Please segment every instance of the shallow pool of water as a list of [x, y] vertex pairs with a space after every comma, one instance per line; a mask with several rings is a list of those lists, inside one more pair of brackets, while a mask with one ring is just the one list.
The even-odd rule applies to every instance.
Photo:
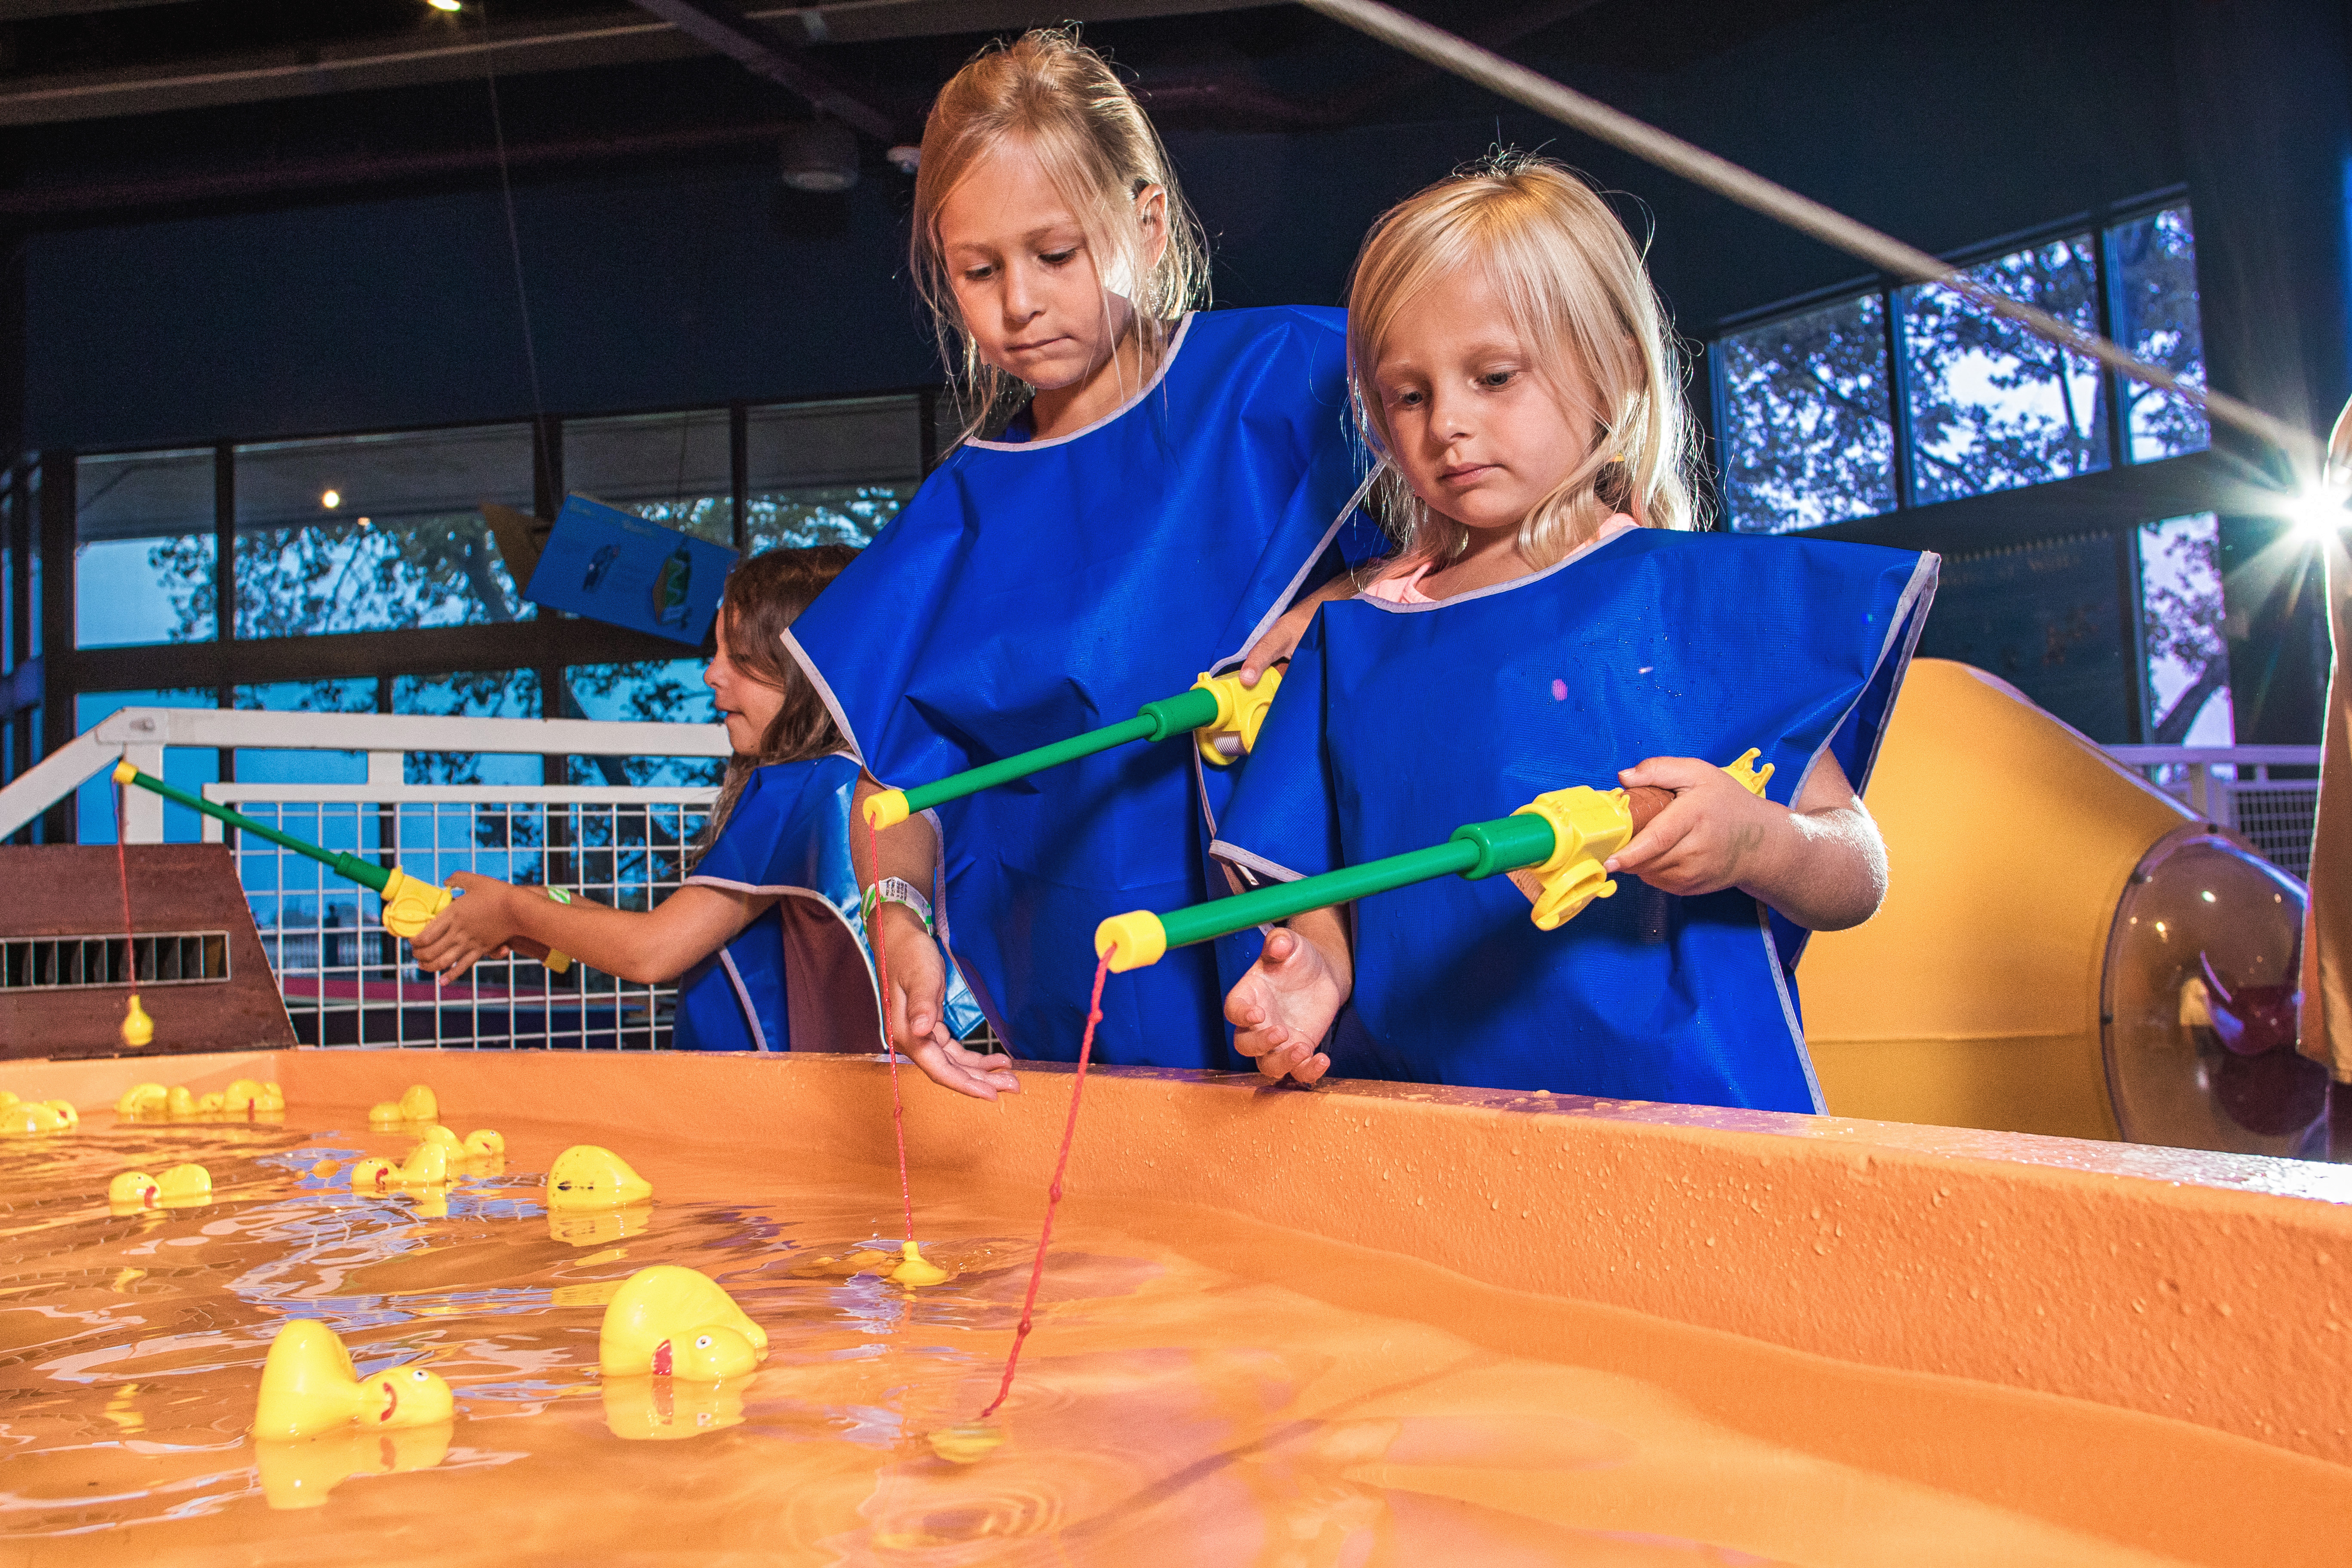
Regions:
[[[784, 1152], [698, 1147], [690, 1130], [614, 1143], [656, 1186], [653, 1203], [614, 1215], [550, 1217], [539, 1175], [573, 1133], [503, 1116], [445, 1116], [457, 1132], [495, 1124], [510, 1141], [503, 1170], [469, 1175], [439, 1197], [354, 1195], [341, 1172], [355, 1157], [404, 1155], [412, 1135], [310, 1128], [299, 1105], [281, 1125], [120, 1124], [100, 1110], [78, 1132], [0, 1145], [0, 1558], [32, 1563], [759, 1563], [1369, 1565], [2089, 1564], [2298, 1560], [2284, 1505], [2318, 1525], [2352, 1500], [2343, 1469], [2159, 1418], [1949, 1380], [1872, 1372], [1615, 1311], [1499, 1291], [1428, 1268], [1178, 1205], [1066, 1209], [1002, 1447], [968, 1466], [938, 1458], [925, 1435], [972, 1417], [993, 1393], [1025, 1281], [1043, 1194], [919, 1181], [919, 1224], [949, 1283], [910, 1291], [839, 1260], [897, 1232], [896, 1177], [867, 1168], [821, 1169]], [[421, 1360], [455, 1386], [459, 1414], [449, 1427], [261, 1447], [247, 1436], [261, 1363], [278, 1326], [298, 1316], [327, 1322], [366, 1371]], [[635, 1268], [682, 1263], [715, 1277], [771, 1336], [761, 1370], [728, 1386], [599, 1378], [602, 1303]], [[117, 1216], [103, 1197], [112, 1174], [188, 1161], [211, 1169], [212, 1202]]]

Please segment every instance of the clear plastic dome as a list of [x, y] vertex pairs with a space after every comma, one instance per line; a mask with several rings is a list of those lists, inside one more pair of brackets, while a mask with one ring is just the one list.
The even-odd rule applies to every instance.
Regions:
[[2274, 1155], [2317, 1153], [2326, 1118], [2329, 1080], [2324, 1068], [2295, 1051], [2297, 991], [2306, 895], [2302, 884], [2218, 834], [2191, 830], [2159, 842], [2137, 869], [2122, 898], [2109, 940], [2102, 988], [2104, 1056], [2113, 1100], [2124, 1137], [2133, 1142]]

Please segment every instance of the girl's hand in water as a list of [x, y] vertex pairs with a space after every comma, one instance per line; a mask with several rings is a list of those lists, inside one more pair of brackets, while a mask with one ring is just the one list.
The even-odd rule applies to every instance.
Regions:
[[974, 1098], [993, 1100], [1000, 1092], [1017, 1093], [1020, 1087], [1005, 1058], [970, 1051], [953, 1037], [945, 1025], [946, 963], [935, 941], [913, 914], [898, 905], [885, 903], [877, 912], [888, 977], [887, 1014], [890, 1041], [936, 1083]]
[[[1318, 1049], [1350, 990], [1351, 972], [1346, 954], [1344, 929], [1332, 910], [1318, 910], [1295, 919], [1290, 927], [1272, 932], [1259, 959], [1226, 998], [1225, 1017], [1235, 1026], [1235, 1049], [1255, 1059], [1259, 1072], [1272, 1080], [1288, 1076], [1302, 1084], [1312, 1084], [1328, 1070], [1331, 1061]], [[1336, 939], [1337, 952], [1326, 947]]]

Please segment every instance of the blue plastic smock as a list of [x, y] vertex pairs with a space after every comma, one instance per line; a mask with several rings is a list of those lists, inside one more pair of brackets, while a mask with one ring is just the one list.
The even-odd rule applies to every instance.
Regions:
[[[1727, 764], [1752, 746], [1774, 767], [1767, 798], [1788, 805], [1821, 756], [1833, 756], [1858, 790], [1864, 783], [1934, 590], [1937, 557], [1845, 542], [1638, 530], [1587, 548], [1540, 574], [1430, 605], [1396, 605], [1363, 597], [1325, 606], [1292, 663], [1222, 828], [1217, 853], [1252, 875], [1289, 879], [1422, 847], [1461, 824], [1505, 816], [1542, 793], [1575, 784], [1613, 788], [1618, 772], [1652, 756], [1687, 756]], [[1672, 897], [1620, 872], [1615, 891], [1549, 933], [1534, 927], [1528, 900], [1507, 879], [1439, 878], [1354, 904], [1355, 991], [1328, 1045], [1333, 1075], [1797, 1111], [1820, 1110], [1791, 975], [1805, 934], [1736, 889], [1701, 897]]]

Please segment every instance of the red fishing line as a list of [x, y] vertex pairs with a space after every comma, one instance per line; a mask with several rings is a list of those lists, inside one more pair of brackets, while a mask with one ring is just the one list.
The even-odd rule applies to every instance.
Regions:
[[[890, 1035], [888, 1016], [889, 992], [885, 947], [877, 929], [869, 929], [866, 934], [877, 963], [882, 1010], [882, 1034], [892, 1089], [894, 1129], [908, 1242], [916, 1240], [904, 1133], [904, 1113], [897, 1068], [897, 1049]], [[882, 875], [878, 849], [878, 830], [868, 818], [869, 846], [874, 879], [878, 883]], [[881, 905], [877, 899], [874, 906], [874, 927], [878, 928]]]
[[131, 901], [128, 889], [124, 814], [127, 797], [124, 785], [118, 782], [115, 785], [118, 861], [126, 941], [126, 983], [135, 991], [136, 984], [135, 934], [133, 931]]
[[1063, 1193], [1062, 1181], [1072, 1146], [1078, 1110], [1097, 1026], [1103, 1017], [1100, 1006], [1109, 955], [1108, 952], [1098, 960], [1066, 1126], [1048, 1195], [1048, 1203], [1021, 1316], [1000, 1387], [993, 1401], [979, 1415], [983, 1421], [1003, 1404], [1013, 1385], [1024, 1342], [1032, 1331], [1032, 1314], [1041, 1282], [1055, 1214]]

